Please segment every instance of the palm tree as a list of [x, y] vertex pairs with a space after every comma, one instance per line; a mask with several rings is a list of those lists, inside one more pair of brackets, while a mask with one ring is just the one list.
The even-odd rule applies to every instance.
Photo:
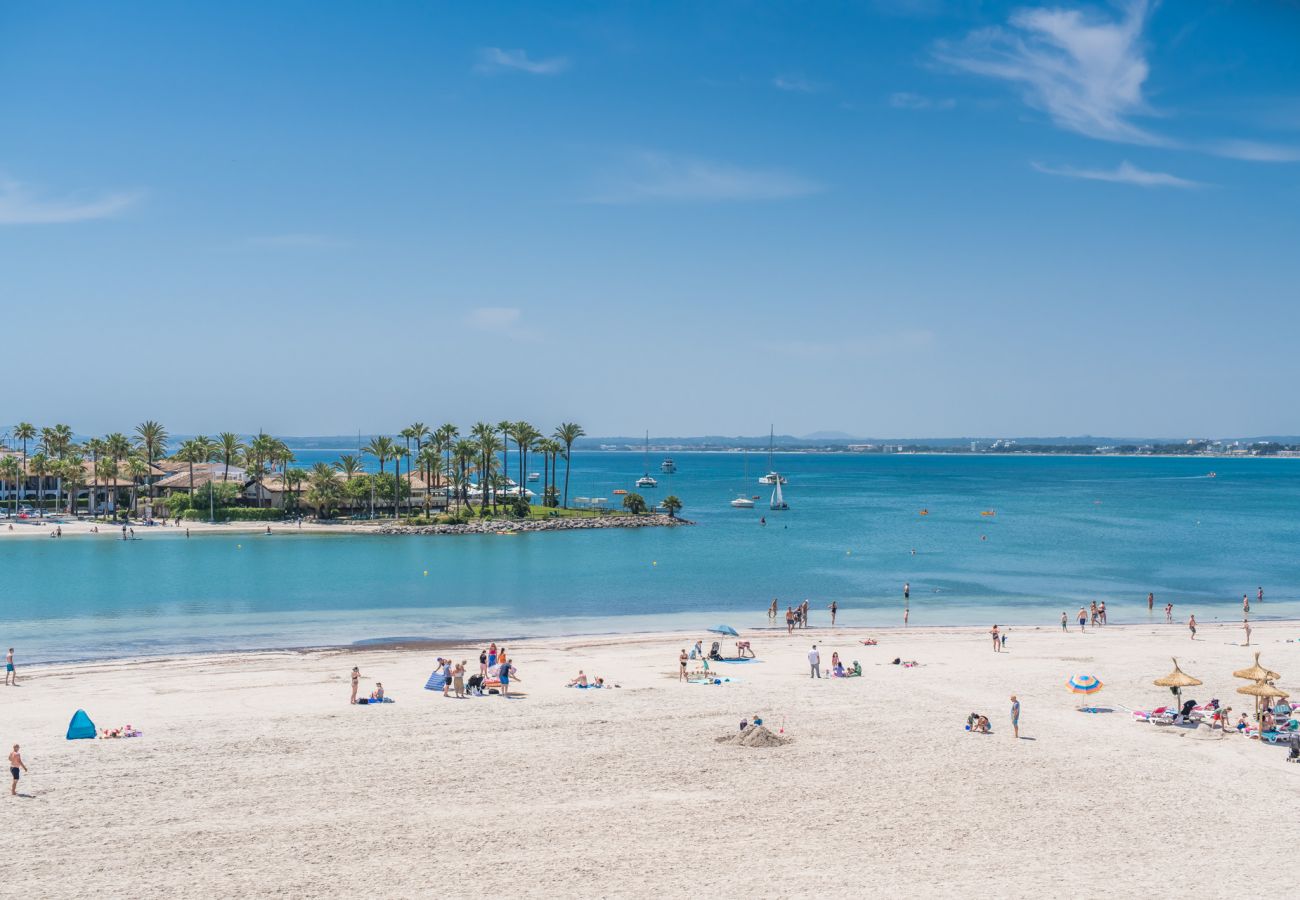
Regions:
[[105, 437], [105, 452], [115, 461], [120, 463], [131, 451], [131, 444], [128, 438], [124, 434], [118, 433], [113, 433]]
[[504, 443], [498, 438], [495, 430], [489, 426], [479, 440], [479, 450], [481, 457], [479, 479], [480, 487], [484, 492], [480, 508], [481, 515], [485, 512], [488, 490], [491, 490], [493, 514], [497, 513], [498, 489], [505, 488], [505, 477], [498, 478], [497, 454]]
[[[147, 464], [136, 454], [132, 454], [127, 459], [126, 464], [128, 476], [132, 482], [130, 504], [132, 511], [136, 510], [138, 491], [138, 485], [142, 479], [148, 475], [149, 471]], [[193, 491], [191, 484], [191, 496]]]
[[51, 459], [43, 453], [37, 452], [27, 464], [27, 475], [34, 475], [37, 479], [38, 506], [43, 517], [44, 514], [44, 484], [45, 478], [51, 471]]
[[41, 428], [41, 442], [48, 454], [57, 456], [62, 459], [69, 451], [72, 441], [72, 432], [70, 427], [64, 424], [56, 424], [54, 427]]
[[383, 476], [386, 461], [394, 457], [397, 448], [392, 439], [386, 436], [372, 438], [367, 446], [363, 448], [363, 452], [375, 456], [379, 463], [379, 474]]
[[459, 495], [458, 510], [468, 504], [469, 469], [477, 455], [477, 445], [469, 440], [461, 439], [456, 441], [452, 450], [459, 479]]
[[25, 501], [27, 466], [27, 443], [36, 437], [38, 431], [31, 423], [21, 422], [14, 427], [13, 434], [14, 438], [22, 442], [22, 458], [23, 478], [17, 487]]
[[69, 510], [71, 514], [76, 515], [79, 490], [85, 483], [84, 459], [77, 450], [69, 450], [61, 462], [63, 468], [61, 482], [66, 482], [69, 499]]
[[361, 459], [354, 455], [345, 454], [340, 456], [339, 460], [333, 464], [334, 469], [345, 474], [345, 480], [350, 481], [354, 475], [361, 473], [364, 468], [364, 464]]
[[307, 480], [308, 474], [305, 470], [295, 467], [291, 467], [284, 470], [283, 477], [285, 486], [293, 491], [294, 495], [294, 512], [297, 513], [300, 508], [300, 501], [301, 489], [303, 482]]
[[[393, 456], [395, 470], [394, 473], [393, 516], [395, 520], [398, 516], [400, 503], [401, 463], [403, 457], [409, 457], [409, 450], [401, 446], [397, 446], [394, 441]], [[408, 475], [409, 473], [409, 461], [408, 463]]]
[[501, 440], [503, 456], [502, 461], [502, 472], [507, 473], [510, 471], [508, 462], [509, 442], [512, 438], [512, 434], [516, 423], [506, 420], [502, 420], [496, 424], [497, 430], [501, 432]]
[[97, 518], [98, 511], [99, 483], [99, 461], [105, 450], [104, 442], [98, 438], [93, 438], [86, 442], [85, 447], [91, 457], [91, 470], [93, 478], [93, 486], [89, 504], [92, 518]]
[[98, 460], [95, 466], [96, 480], [103, 479], [110, 487], [105, 496], [105, 500], [111, 512], [116, 513], [116, 484], [119, 468], [118, 463], [109, 456], [104, 456]]
[[206, 461], [207, 455], [207, 448], [196, 439], [190, 439], [182, 443], [175, 455], [175, 459], [188, 464], [189, 482], [189, 495], [192, 501], [194, 494], [194, 463]]
[[4, 481], [9, 491], [12, 502], [14, 515], [17, 515], [19, 480], [22, 469], [17, 458], [10, 456], [5, 456], [0, 459], [0, 480]]
[[418, 457], [424, 440], [431, 435], [429, 429], [423, 422], [415, 422], [402, 432], [402, 436], [415, 442], [415, 455], [410, 455], [410, 447], [408, 442], [408, 461], [407, 465], [408, 495], [411, 487], [411, 465]]
[[566, 471], [564, 486], [564, 500], [563, 505], [567, 510], [567, 504], [572, 446], [577, 439], [585, 435], [585, 431], [576, 423], [565, 422], [556, 428], [553, 437], [563, 443], [565, 447]]
[[639, 515], [647, 510], [647, 505], [645, 499], [638, 493], [633, 492], [624, 496], [622, 503], [623, 508], [635, 515]]
[[670, 518], [675, 518], [676, 513], [681, 510], [683, 505], [681, 500], [675, 495], [669, 495], [662, 500], [662, 505], [667, 512]]
[[247, 449], [237, 434], [230, 432], [224, 432], [219, 434], [216, 440], [216, 451], [224, 465], [223, 482], [228, 480], [228, 474], [230, 466], [233, 462], [239, 459], [241, 454]]
[[263, 480], [268, 473], [269, 467], [279, 448], [276, 439], [260, 431], [248, 445], [245, 454], [250, 474], [257, 485], [258, 506], [261, 507], [261, 499], [264, 492]]
[[534, 441], [542, 436], [530, 423], [522, 421], [516, 423], [513, 435], [516, 442], [520, 457], [519, 464], [519, 477], [518, 482], [521, 489], [520, 496], [524, 496], [522, 490], [526, 483], [527, 454]]
[[543, 506], [555, 506], [550, 495], [555, 486], [554, 471], [557, 457], [562, 451], [562, 445], [554, 439], [544, 438], [535, 445], [536, 450], [542, 453], [544, 458], [543, 487]]
[[[162, 425], [152, 420], [148, 420], [136, 426], [137, 443], [143, 449], [146, 461], [151, 469], [155, 460], [164, 455], [168, 438], [168, 434]], [[151, 506], [153, 497], [153, 479], [149, 476], [147, 483], [149, 489], [148, 494]]]
[[[445, 472], [449, 480], [452, 472], [452, 446], [459, 433], [458, 429], [455, 425], [448, 423], [439, 427], [434, 434], [434, 440], [439, 448], [446, 454], [446, 465]], [[451, 496], [446, 496], [448, 503]], [[449, 483], [446, 490], [450, 489]]]
[[426, 517], [429, 513], [434, 480], [434, 473], [441, 463], [441, 452], [435, 445], [427, 444], [418, 451], [416, 463], [420, 469], [425, 485], [423, 505]]
[[323, 462], [317, 462], [312, 468], [308, 476], [310, 487], [308, 496], [310, 501], [316, 508], [318, 518], [332, 518], [332, 509], [336, 506], [340, 493], [340, 487], [336, 478], [334, 468]]

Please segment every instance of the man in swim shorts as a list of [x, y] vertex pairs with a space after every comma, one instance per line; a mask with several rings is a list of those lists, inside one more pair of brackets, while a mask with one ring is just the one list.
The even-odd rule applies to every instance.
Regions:
[[18, 744], [14, 744], [12, 752], [9, 755], [10, 769], [12, 778], [11, 791], [11, 795], [15, 795], [20, 776], [20, 768], [23, 773], [28, 771], [20, 753], [20, 748]]
[[1018, 723], [1020, 712], [1020, 703], [1014, 694], [1010, 696], [1011, 704], [1011, 709], [1010, 713], [1014, 736], [1018, 740]]
[[17, 682], [16, 671], [14, 663], [14, 647], [8, 648], [6, 656], [6, 667], [5, 684], [16, 686]]

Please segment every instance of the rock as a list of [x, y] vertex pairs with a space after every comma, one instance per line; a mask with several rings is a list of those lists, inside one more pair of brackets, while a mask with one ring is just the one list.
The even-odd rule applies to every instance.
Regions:
[[510, 519], [474, 519], [462, 525], [438, 524], [423, 526], [409, 526], [394, 524], [379, 526], [377, 533], [386, 535], [493, 534], [613, 528], [674, 527], [693, 525], [691, 521], [662, 514], [646, 514], [637, 516], [625, 515], [614, 515], [594, 517], [514, 520]]

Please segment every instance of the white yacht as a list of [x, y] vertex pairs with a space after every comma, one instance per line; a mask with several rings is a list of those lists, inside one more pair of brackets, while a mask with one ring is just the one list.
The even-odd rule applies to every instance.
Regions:
[[668, 474], [672, 474], [676, 472], [676, 467], [675, 462], [671, 457], [667, 457], [661, 462], [660, 466], [661, 472]]
[[540, 479], [540, 473], [536, 472], [530, 472], [527, 476], [527, 481], [531, 483], [538, 482]]
[[746, 509], [750, 509], [754, 508], [755, 504], [754, 500], [749, 497], [741, 495], [730, 501], [730, 505], [734, 508]]
[[786, 478], [773, 469], [773, 453], [774, 427], [770, 428], [769, 447], [769, 474], [759, 477], [758, 482], [763, 485], [779, 485], [788, 483]]
[[656, 479], [649, 475], [648, 466], [648, 430], [645, 439], [645, 448], [643, 461], [645, 469], [645, 474], [634, 483], [639, 488], [656, 488], [658, 483]]

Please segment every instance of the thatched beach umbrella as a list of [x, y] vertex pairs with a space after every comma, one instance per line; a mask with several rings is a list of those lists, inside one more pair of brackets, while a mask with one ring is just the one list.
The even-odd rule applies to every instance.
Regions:
[[1260, 652], [1255, 652], [1255, 664], [1249, 668], [1233, 672], [1234, 677], [1236, 677], [1256, 682], [1275, 681], [1280, 678], [1279, 674], [1261, 666], [1259, 660]]
[[1275, 697], [1286, 698], [1290, 695], [1276, 686], [1261, 680], [1252, 684], [1237, 688], [1237, 693], [1254, 697], [1256, 702], [1256, 716], [1260, 729], [1261, 737], [1263, 733], [1262, 721], [1261, 701]]
[[1176, 697], [1180, 697], [1181, 688], [1203, 685], [1202, 681], [1185, 673], [1179, 668], [1176, 658], [1174, 658], [1174, 671], [1168, 675], [1154, 681], [1155, 686], [1169, 687]]

